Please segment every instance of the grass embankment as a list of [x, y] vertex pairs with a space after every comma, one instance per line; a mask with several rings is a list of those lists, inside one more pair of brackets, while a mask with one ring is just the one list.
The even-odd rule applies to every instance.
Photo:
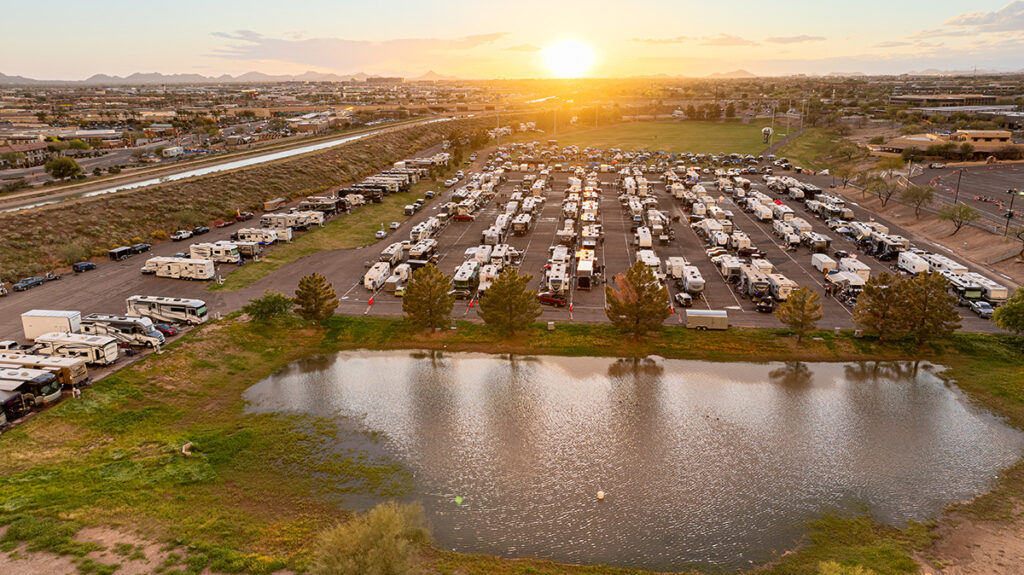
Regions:
[[294, 198], [321, 192], [331, 187], [369, 175], [397, 161], [438, 143], [454, 130], [467, 130], [477, 126], [489, 127], [489, 120], [471, 119], [408, 127], [324, 150], [237, 170], [92, 198], [72, 200], [28, 211], [0, 214], [0, 272], [6, 280], [37, 274], [88, 256], [103, 256], [112, 245], [127, 245], [135, 241], [153, 241], [151, 234], [207, 224], [217, 218], [234, 216], [236, 210], [260, 211], [263, 201], [277, 197]]
[[[463, 322], [454, 330], [431, 334], [413, 331], [402, 320], [338, 316], [321, 332], [297, 324], [257, 328], [233, 318], [192, 332], [166, 349], [100, 382], [79, 400], [67, 400], [0, 438], [0, 524], [11, 524], [1, 547], [9, 549], [23, 540], [35, 548], [82, 557], [79, 570], [92, 573], [100, 569], [87, 554], [96, 547], [75, 542], [72, 537], [82, 525], [113, 526], [188, 549], [174, 568], [195, 574], [207, 566], [219, 571], [265, 573], [282, 566], [302, 569], [316, 531], [345, 517], [343, 495], [353, 493], [385, 498], [403, 494], [410, 486], [409, 474], [394, 462], [364, 453], [328, 451], [338, 435], [358, 433], [306, 415], [244, 415], [241, 394], [247, 387], [297, 358], [352, 348], [436, 349], [514, 353], [625, 356], [661, 355], [665, 357], [712, 360], [886, 360], [910, 357], [910, 350], [824, 331], [800, 347], [783, 330], [739, 330], [701, 333], [673, 327], [643, 343], [626, 340], [609, 325], [561, 325], [552, 332], [539, 325], [508, 341], [482, 326]], [[899, 530], [862, 518], [827, 517], [813, 523], [808, 541], [799, 552], [785, 556], [766, 572], [781, 575], [815, 575], [822, 560], [869, 567], [880, 574], [917, 573], [909, 554], [928, 545], [931, 533], [918, 523]], [[1024, 428], [1024, 391], [1019, 342], [1005, 336], [963, 334], [927, 350], [925, 357], [951, 366], [947, 373], [976, 399], [1006, 415], [1013, 424]], [[429, 573], [498, 574], [548, 573], [622, 575], [643, 571], [597, 566], [576, 567], [535, 560], [504, 560], [432, 550], [425, 555]], [[998, 490], [965, 508], [985, 517], [1005, 517], [1024, 487], [1024, 473], [1007, 474]], [[193, 441], [193, 457], [181, 455], [181, 446]]]
[[778, 157], [786, 157], [795, 165], [817, 171], [829, 168], [834, 170], [842, 165], [850, 165], [864, 158], [868, 155], [866, 150], [856, 149], [856, 145], [845, 140], [841, 136], [830, 130], [822, 128], [808, 128], [804, 133], [775, 152]]
[[[557, 140], [560, 146], [576, 145], [581, 147], [618, 148], [625, 150], [643, 149], [655, 151], [706, 153], [730, 153], [757, 154], [766, 148], [762, 138], [760, 123], [746, 124], [735, 122], [680, 121], [676, 122], [644, 122], [620, 123], [594, 129], [575, 131], [569, 134], [549, 137]], [[543, 141], [547, 139], [542, 135], [534, 138]]]
[[[210, 290], [236, 291], [248, 286], [278, 269], [303, 257], [318, 252], [353, 248], [376, 243], [375, 233], [384, 225], [384, 229], [393, 234], [388, 227], [391, 221], [404, 222], [410, 218], [404, 214], [404, 207], [420, 198], [426, 190], [443, 188], [442, 184], [424, 180], [414, 185], [410, 192], [385, 196], [381, 203], [371, 203], [355, 209], [352, 213], [340, 215], [327, 222], [323, 228], [315, 228], [297, 235], [292, 242], [274, 246], [257, 262], [251, 262], [229, 273], [221, 285], [211, 285]], [[406, 232], [405, 228], [400, 228], [400, 232]], [[436, 197], [426, 203], [435, 201]]]

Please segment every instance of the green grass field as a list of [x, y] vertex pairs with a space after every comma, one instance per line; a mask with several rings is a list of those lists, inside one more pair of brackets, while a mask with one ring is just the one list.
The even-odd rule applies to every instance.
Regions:
[[641, 149], [673, 152], [758, 154], [767, 147], [762, 142], [762, 124], [723, 123], [696, 121], [668, 122], [646, 122], [626, 123], [575, 132], [561, 136], [550, 136], [563, 146], [574, 145], [583, 147], [620, 148], [627, 150]]
[[866, 150], [858, 149], [850, 142], [844, 142], [842, 137], [832, 131], [822, 128], [809, 128], [799, 137], [788, 143], [776, 152], [776, 156], [788, 158], [794, 165], [817, 171], [829, 168], [834, 169], [842, 165], [849, 164], [866, 156]]

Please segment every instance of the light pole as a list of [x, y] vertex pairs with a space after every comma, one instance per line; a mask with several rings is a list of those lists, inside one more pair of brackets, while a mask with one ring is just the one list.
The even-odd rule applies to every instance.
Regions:
[[963, 172], [968, 168], [961, 168], [958, 172], [958, 178], [956, 190], [955, 194], [954, 205], [958, 202], [958, 198], [960, 186], [960, 180], [961, 182]]
[[1010, 203], [1006, 217], [1006, 224], [1004, 230], [1004, 239], [1008, 233], [1008, 229], [1009, 225], [1013, 218], [1014, 214], [1012, 209], [1013, 205], [1014, 198], [1018, 195], [1024, 195], [1024, 193], [1020, 192], [1015, 188], [1008, 189], [1006, 193], [1010, 195], [1011, 198]]

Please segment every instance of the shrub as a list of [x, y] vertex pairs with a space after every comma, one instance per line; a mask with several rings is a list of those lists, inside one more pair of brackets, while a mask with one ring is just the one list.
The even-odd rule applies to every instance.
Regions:
[[167, 240], [168, 236], [167, 232], [163, 230], [156, 230], [150, 233], [150, 237], [155, 240]]
[[378, 575], [399, 575], [411, 572], [414, 551], [430, 542], [430, 536], [424, 520], [422, 507], [418, 505], [399, 504], [391, 501], [379, 505], [346, 523], [329, 529], [321, 534], [308, 571], [313, 575], [362, 575], [370, 573]]

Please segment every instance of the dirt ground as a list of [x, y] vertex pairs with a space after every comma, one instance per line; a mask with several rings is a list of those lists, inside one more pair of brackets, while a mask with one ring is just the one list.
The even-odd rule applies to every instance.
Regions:
[[951, 235], [953, 228], [951, 223], [939, 220], [936, 214], [922, 212], [919, 219], [915, 219], [913, 208], [890, 201], [884, 208], [876, 196], [866, 195], [860, 190], [855, 188], [836, 188], [845, 198], [877, 213], [890, 222], [904, 228], [913, 233], [981, 267], [993, 272], [995, 281], [1006, 281], [1006, 277], [998, 277], [997, 273], [1009, 277], [1017, 285], [1024, 283], [1024, 261], [1017, 257], [1021, 247], [1021, 242], [1012, 237], [1004, 238], [978, 228], [965, 226], [955, 235]]
[[[137, 536], [111, 529], [86, 527], [74, 538], [79, 541], [97, 543], [107, 549], [90, 553], [85, 557], [96, 562], [109, 565], [118, 564], [117, 575], [147, 575], [158, 571], [161, 566], [167, 569], [181, 568], [185, 553], [180, 549], [169, 548]], [[0, 552], [0, 573], [7, 575], [76, 575], [80, 573], [77, 562], [70, 556], [63, 556], [48, 552], [28, 552], [23, 544], [10, 553]], [[282, 570], [274, 575], [292, 575], [292, 571]], [[0, 528], [0, 538], [6, 532], [7, 527]], [[209, 569], [203, 571], [204, 575], [213, 574]]]
[[900, 129], [898, 126], [894, 127], [889, 125], [871, 125], [860, 128], [853, 128], [851, 134], [845, 138], [865, 147], [871, 139], [878, 136], [888, 139], [896, 137], [900, 135]]
[[1024, 572], [1024, 524], [1018, 521], [1012, 523], [981, 521], [954, 516], [946, 518], [939, 527], [939, 538], [924, 556], [916, 557], [923, 567], [923, 572], [938, 575], [1016, 575]]

